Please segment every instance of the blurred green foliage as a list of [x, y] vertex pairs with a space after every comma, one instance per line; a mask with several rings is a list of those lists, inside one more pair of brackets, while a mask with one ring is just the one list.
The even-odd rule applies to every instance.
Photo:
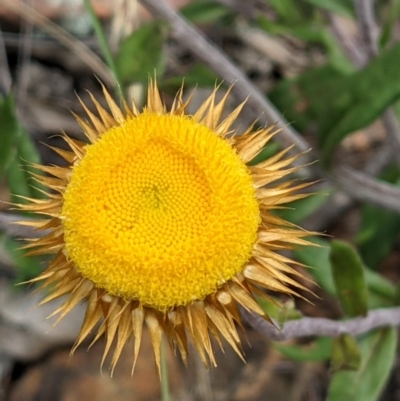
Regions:
[[[40, 162], [40, 157], [30, 136], [21, 126], [15, 114], [13, 97], [10, 93], [9, 95], [0, 97], [0, 170], [0, 180], [5, 179], [7, 183], [10, 194], [11, 202], [16, 203], [25, 203], [25, 197], [32, 198], [42, 198], [44, 195], [42, 191], [43, 187], [38, 183], [32, 179], [31, 173], [39, 173], [31, 164]], [[2, 233], [0, 233], [0, 246], [10, 259], [15, 267], [15, 278], [16, 282], [27, 280], [37, 275], [41, 269], [41, 257], [29, 257], [25, 255], [26, 252], [21, 249], [21, 242], [18, 242]]]
[[168, 30], [166, 23], [164, 21], [156, 20], [148, 23], [136, 30], [124, 39], [120, 45], [114, 61], [118, 76], [121, 81], [120, 84], [125, 85], [131, 82], [133, 76], [136, 82], [145, 83], [147, 82], [149, 75], [153, 75], [155, 70], [160, 77], [163, 73], [165, 65], [162, 49]]
[[400, 61], [400, 43], [392, 46], [360, 71], [349, 73], [343, 73], [331, 65], [326, 65], [313, 70], [309, 70], [294, 79], [284, 81], [270, 93], [270, 97], [279, 108], [286, 111], [287, 116], [300, 131], [306, 129], [311, 122], [317, 124], [318, 141], [323, 159], [328, 161], [332, 157], [334, 148], [348, 135], [370, 124], [378, 118], [384, 110], [400, 97], [400, 85], [398, 65]]
[[374, 401], [378, 399], [381, 391], [387, 380], [395, 359], [397, 342], [397, 330], [392, 328], [388, 328], [371, 332], [364, 336], [358, 341], [358, 345], [360, 352], [360, 367], [356, 370], [346, 370], [335, 373], [332, 378], [328, 392], [327, 401]]
[[331, 372], [335, 373], [336, 372], [344, 370], [354, 370], [356, 371], [360, 368], [361, 358], [360, 352], [356, 341], [353, 337], [347, 334], [343, 334], [333, 339], [331, 350], [330, 362], [331, 360]]
[[331, 240], [330, 262], [337, 295], [345, 315], [352, 317], [367, 314], [368, 306], [368, 300], [367, 286], [364, 273], [364, 267], [360, 257], [356, 251], [351, 245], [339, 240]]
[[44, 194], [40, 191], [44, 188], [38, 183], [32, 179], [31, 173], [39, 173], [32, 165], [40, 163], [40, 157], [28, 133], [21, 126], [14, 112], [14, 102], [12, 94], [8, 95], [0, 98], [0, 127], [2, 128], [0, 132], [1, 137], [0, 156], [0, 177], [5, 176], [7, 181], [13, 203], [24, 202], [21, 196], [28, 197], [42, 198]]

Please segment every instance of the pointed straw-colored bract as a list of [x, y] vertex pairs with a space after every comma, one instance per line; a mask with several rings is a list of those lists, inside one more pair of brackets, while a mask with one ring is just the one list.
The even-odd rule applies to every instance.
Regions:
[[144, 324], [151, 338], [156, 364], [160, 369], [160, 349], [163, 334], [186, 362], [189, 338], [205, 365], [217, 365], [209, 336], [214, 337], [221, 347], [223, 339], [243, 358], [237, 327], [241, 325], [239, 307], [268, 319], [254, 298], [264, 289], [295, 295], [303, 286], [295, 279], [302, 275], [291, 267], [292, 261], [276, 252], [309, 243], [303, 238], [310, 234], [273, 215], [270, 211], [305, 195], [295, 193], [308, 184], [294, 184], [281, 179], [298, 169], [290, 166], [296, 157], [286, 157], [287, 149], [252, 167], [246, 166], [276, 133], [273, 126], [254, 131], [252, 126], [241, 135], [235, 136], [230, 128], [242, 109], [243, 103], [226, 117], [221, 118], [229, 92], [216, 103], [216, 89], [193, 115], [186, 115], [187, 102], [182, 101], [182, 88], [178, 93], [169, 112], [161, 98], [155, 81], [150, 80], [146, 107], [141, 112], [134, 104], [118, 106], [103, 86], [103, 92], [109, 111], [105, 110], [94, 96], [90, 95], [96, 110], [92, 113], [82, 101], [88, 120], [75, 116], [87, 138], [87, 144], [62, 135], [70, 150], [52, 149], [67, 161], [68, 167], [34, 166], [49, 176], [36, 175], [35, 179], [49, 188], [48, 198], [44, 200], [31, 199], [28, 205], [20, 204], [18, 208], [42, 215], [43, 219], [32, 222], [20, 222], [50, 233], [25, 245], [30, 254], [55, 254], [54, 259], [40, 276], [33, 280], [50, 289], [42, 304], [66, 294], [66, 301], [54, 312], [61, 319], [82, 300], [87, 301], [86, 315], [72, 352], [95, 330], [94, 342], [104, 334], [106, 341], [103, 361], [113, 347], [110, 367], [114, 368], [126, 343], [133, 340], [133, 371], [138, 356]]

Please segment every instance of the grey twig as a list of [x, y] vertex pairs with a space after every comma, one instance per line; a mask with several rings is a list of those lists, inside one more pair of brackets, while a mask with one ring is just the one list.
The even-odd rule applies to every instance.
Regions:
[[373, 4], [372, 0], [354, 0], [354, 6], [358, 21], [359, 25], [359, 31], [367, 52], [369, 60], [370, 59], [378, 55], [378, 48], [377, 44], [378, 34], [378, 30], [375, 22]]
[[353, 64], [359, 68], [361, 68], [367, 63], [367, 58], [360, 48], [358, 44], [350, 37], [343, 31], [337, 19], [338, 18], [335, 14], [328, 12], [327, 15], [330, 23], [330, 27], [333, 35], [341, 46], [343, 51], [347, 57]]
[[393, 151], [393, 148], [390, 143], [384, 143], [379, 150], [377, 150], [371, 159], [366, 166], [363, 171], [367, 174], [374, 176], [378, 175], [380, 173], [391, 163]]
[[[348, 196], [345, 192], [340, 191], [336, 191], [331, 198], [305, 219], [301, 224], [304, 228], [310, 231], [324, 231], [339, 218], [344, 215], [345, 212], [355, 205], [357, 198]], [[385, 143], [380, 149], [376, 151], [374, 155], [363, 170], [364, 174], [368, 174], [375, 176], [385, 169], [391, 161], [392, 153], [392, 149], [391, 145]], [[320, 191], [325, 189], [328, 194], [330, 191], [329, 185], [325, 183], [324, 187], [319, 188]]]
[[11, 87], [12, 83], [11, 73], [9, 68], [7, 55], [4, 41], [3, 36], [3, 34], [0, 26], [0, 95], [2, 95], [8, 93]]
[[387, 134], [388, 140], [392, 147], [392, 153], [395, 157], [395, 161], [400, 168], [400, 132], [398, 120], [392, 108], [388, 108], [382, 113], [381, 120]]
[[[240, 99], [245, 99], [250, 95], [247, 104], [247, 110], [263, 124], [276, 123], [281, 130], [280, 134], [275, 137], [284, 148], [295, 143], [298, 151], [305, 152], [311, 149], [310, 144], [288, 124], [279, 112], [268, 100], [232, 62], [198, 30], [185, 20], [163, 0], [140, 0], [143, 5], [156, 15], [167, 20], [170, 24], [175, 38], [183, 45], [195, 53], [199, 58], [222, 78], [228, 82], [236, 82], [233, 88], [234, 94]], [[345, 190], [349, 194], [357, 199], [369, 201], [381, 206], [400, 213], [400, 190], [388, 184], [378, 181], [364, 174], [359, 174], [349, 167], [334, 168], [331, 176], [313, 168], [314, 177], [323, 176], [330, 177], [337, 186]], [[298, 161], [308, 163], [315, 160], [316, 156], [309, 152]], [[358, 178], [349, 186], [350, 177]], [[370, 192], [379, 187], [380, 192]]]
[[15, 213], [10, 213], [0, 212], [0, 232], [4, 232], [8, 235], [13, 237], [30, 238], [34, 238], [42, 236], [46, 234], [46, 231], [38, 231], [31, 227], [27, 226], [21, 226], [16, 224], [16, 222], [24, 220], [25, 222], [32, 219]]
[[255, 329], [269, 339], [277, 341], [283, 341], [295, 338], [313, 336], [322, 336], [335, 337], [342, 334], [349, 334], [355, 336], [368, 332], [374, 329], [385, 327], [396, 327], [400, 325], [400, 307], [388, 308], [376, 309], [369, 312], [367, 316], [340, 321], [323, 318], [314, 318], [306, 317], [296, 320], [286, 322], [280, 330], [257, 315], [251, 314], [247, 312], [242, 313], [245, 320]]
[[341, 189], [354, 198], [360, 201], [365, 201], [398, 213], [400, 213], [400, 192], [399, 188], [391, 184], [377, 180], [369, 176], [362, 172], [360, 172], [346, 166], [336, 166], [333, 173], [330, 177], [332, 181], [336, 183]]

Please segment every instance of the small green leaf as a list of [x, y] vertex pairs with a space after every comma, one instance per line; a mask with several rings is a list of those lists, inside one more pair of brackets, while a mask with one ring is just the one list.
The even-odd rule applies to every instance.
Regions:
[[345, 17], [353, 17], [353, 11], [352, 13], [353, 7], [351, 0], [304, 0], [308, 3], [331, 12], [336, 13]]
[[252, 159], [248, 164], [249, 166], [253, 166], [266, 160], [276, 154], [280, 148], [278, 143], [274, 142], [271, 142], [266, 145], [260, 152], [257, 156]]
[[12, 259], [16, 274], [15, 278], [15, 282], [18, 283], [31, 279], [37, 276], [43, 269], [41, 265], [42, 259], [38, 256], [26, 256], [26, 251], [21, 248], [21, 242], [6, 236], [3, 236], [0, 242], [0, 248]]
[[214, 1], [208, 0], [197, 0], [189, 3], [180, 10], [180, 13], [193, 24], [199, 24], [212, 23], [217, 21], [224, 17], [228, 16], [232, 13], [230, 9], [222, 4]]
[[330, 65], [340, 71], [344, 73], [351, 73], [355, 71], [354, 65], [352, 64], [344, 53], [337, 40], [333, 35], [332, 31], [325, 25], [320, 28], [321, 42], [325, 48], [327, 53], [327, 57]]
[[284, 356], [289, 359], [296, 361], [305, 362], [305, 361], [314, 362], [325, 361], [329, 360], [330, 356], [332, 340], [331, 338], [323, 337], [317, 337], [315, 341], [308, 345], [286, 345], [275, 343], [273, 344], [274, 348], [280, 352]]
[[329, 189], [322, 192], [317, 192], [305, 198], [294, 201], [287, 204], [285, 209], [277, 210], [276, 213], [282, 218], [287, 221], [297, 224], [299, 223], [309, 216], [313, 212], [323, 205], [329, 198], [329, 196], [327, 196]]
[[302, 263], [311, 267], [307, 270], [321, 288], [329, 294], [336, 295], [336, 290], [332, 274], [329, 257], [330, 251], [330, 246], [329, 242], [318, 237], [309, 238], [310, 241], [318, 245], [318, 247], [301, 247], [293, 250], [293, 253], [296, 259]]
[[360, 366], [361, 361], [361, 357], [359, 349], [357, 343], [353, 337], [348, 334], [344, 334], [335, 338], [332, 343], [331, 358], [331, 372], [337, 372], [343, 370], [358, 370]]
[[400, 305], [400, 284], [399, 282], [395, 288], [394, 301], [395, 306], [396, 305]]
[[[308, 271], [320, 287], [329, 294], [336, 296], [336, 289], [332, 274], [330, 259], [330, 243], [320, 238], [311, 238], [312, 242], [316, 243], [320, 247], [301, 247], [293, 251], [295, 258], [305, 265], [312, 266]], [[375, 308], [393, 306], [395, 302], [395, 286], [379, 274], [364, 267], [365, 280], [368, 288], [368, 309]], [[399, 305], [400, 303], [400, 294], [399, 296]]]
[[302, 316], [301, 312], [297, 310], [295, 304], [293, 300], [289, 300], [283, 303], [275, 299], [272, 301], [268, 301], [260, 297], [257, 297], [257, 301], [266, 314], [271, 318], [274, 319], [279, 327], [283, 325], [286, 321], [291, 320], [295, 320], [301, 318]]
[[[396, 43], [391, 49], [383, 52], [377, 57], [366, 67], [362, 70], [349, 76], [347, 80], [347, 88], [342, 87], [342, 90], [346, 90], [348, 94], [342, 98], [348, 98], [349, 103], [341, 110], [341, 114], [331, 130], [325, 137], [321, 137], [322, 143], [323, 156], [327, 159], [331, 156], [336, 145], [348, 134], [366, 126], [371, 123], [389, 106], [399, 98], [400, 94], [400, 87], [399, 72], [397, 66], [400, 62], [400, 43]], [[340, 107], [336, 110], [340, 111]]]
[[300, 9], [298, 7], [298, 2], [296, 5], [296, 0], [269, 0], [268, 4], [278, 15], [280, 20], [286, 23], [292, 23], [296, 22], [301, 21], [302, 17]]
[[7, 170], [7, 181], [11, 197], [11, 203], [21, 203], [25, 202], [20, 196], [31, 198], [41, 198], [45, 197], [44, 193], [40, 191], [45, 189], [41, 184], [37, 182], [32, 178], [31, 173], [41, 174], [41, 172], [35, 169], [28, 164], [33, 163], [37, 163], [39, 156], [27, 132], [21, 129], [17, 145], [17, 151]]
[[362, 210], [362, 220], [363, 224], [361, 228], [359, 246], [360, 252], [366, 264], [371, 268], [376, 269], [378, 265], [389, 253], [395, 241], [397, 240], [400, 229], [400, 218], [399, 214], [390, 212], [371, 205], [363, 205]]
[[114, 61], [118, 76], [123, 83], [142, 82], [147, 82], [149, 74], [153, 76], [155, 69], [160, 76], [163, 71], [164, 62], [162, 48], [167, 35], [166, 23], [163, 21], [156, 20], [142, 26], [122, 41]]
[[331, 243], [331, 248], [330, 259], [332, 271], [338, 297], [344, 312], [348, 316], [353, 316], [366, 315], [368, 308], [368, 296], [366, 283], [364, 275], [364, 268], [361, 260], [358, 254], [352, 246], [344, 241], [334, 240]]
[[260, 297], [257, 297], [257, 302], [266, 314], [271, 318], [275, 320], [277, 320], [278, 317], [280, 313], [281, 307], [281, 305], [277, 302], [268, 301], [264, 298]]
[[288, 27], [280, 23], [278, 23], [267, 18], [263, 15], [262, 14], [258, 14], [257, 16], [256, 14], [256, 22], [258, 27], [266, 32], [270, 34], [275, 35], [287, 34], [288, 32]]
[[19, 134], [19, 126], [14, 114], [13, 96], [10, 94], [4, 97], [0, 97], [0, 144], [1, 142], [0, 151], [0, 179], [2, 178], [5, 172], [14, 158], [16, 152], [15, 147]]
[[393, 0], [389, 2], [388, 6], [385, 11], [386, 17], [386, 24], [385, 22], [381, 31], [380, 40], [380, 44], [383, 49], [390, 41], [392, 37], [393, 29], [400, 16], [400, 0]]
[[371, 332], [359, 340], [359, 346], [361, 357], [361, 365], [358, 371], [341, 371], [334, 374], [329, 387], [327, 401], [377, 401], [388, 378], [394, 362], [396, 354], [397, 336], [397, 329], [391, 328], [388, 328]]
[[[35, 198], [45, 198], [43, 191], [49, 190], [45, 186], [33, 179], [31, 173], [42, 175], [42, 172], [38, 170], [31, 166], [32, 163], [36, 164], [40, 164], [40, 156], [31, 138], [26, 130], [21, 128], [20, 131], [20, 135], [18, 139], [18, 144], [17, 148], [18, 160], [19, 167], [22, 171], [23, 176], [25, 182], [29, 189], [29, 196]], [[20, 194], [19, 192], [15, 192], [12, 194]]]
[[31, 185], [30, 179], [22, 164], [26, 164], [20, 160], [17, 154], [11, 162], [7, 170], [7, 181], [8, 187], [10, 194], [12, 203], [24, 203], [24, 200], [20, 196], [31, 198], [32, 196], [30, 183]]
[[[373, 269], [377, 269], [378, 265], [389, 253], [395, 241], [397, 240], [400, 229], [400, 218], [399, 214], [384, 210], [376, 206], [364, 204], [361, 209], [361, 221], [360, 230], [357, 236], [357, 241], [359, 250], [366, 265]], [[396, 170], [395, 179], [388, 177], [389, 173], [379, 177], [384, 180], [399, 185], [398, 173]]]
[[390, 281], [386, 279], [381, 275], [372, 270], [365, 268], [364, 270], [366, 283], [368, 288], [368, 308], [389, 307], [395, 305], [395, 294], [396, 290], [394, 285]]
[[347, 106], [349, 103], [347, 92], [342, 91], [343, 82], [347, 79], [347, 74], [331, 65], [327, 65], [317, 68], [308, 70], [294, 79], [287, 79], [278, 84], [273, 90], [269, 92], [269, 97], [276, 106], [285, 113], [287, 119], [292, 122], [295, 128], [300, 131], [306, 130], [311, 125], [317, 125], [318, 131], [325, 129], [328, 130], [333, 126], [339, 117], [336, 108], [341, 109]]
[[160, 81], [159, 86], [164, 93], [166, 91], [175, 94], [182, 85], [183, 81], [185, 88], [198, 86], [203, 88], [204, 87], [214, 87], [218, 79], [217, 75], [213, 72], [207, 67], [202, 64], [197, 63], [191, 68], [183, 75], [179, 75], [168, 78], [162, 78]]
[[307, 71], [294, 79], [282, 81], [269, 95], [271, 99], [279, 109], [284, 111], [289, 121], [294, 121], [293, 125], [301, 131], [313, 126], [313, 130], [319, 133], [318, 144], [322, 151], [323, 160], [327, 162], [331, 159], [335, 147], [349, 134], [366, 126], [374, 121], [383, 111], [400, 97], [400, 84], [398, 68], [400, 61], [400, 43], [396, 42], [391, 48], [384, 51], [363, 69], [352, 73], [347, 73], [345, 69], [328, 65]]
[[31, 178], [30, 174], [34, 169], [29, 165], [32, 163], [40, 164], [40, 157], [28, 133], [20, 125], [15, 115], [13, 99], [11, 94], [4, 98], [0, 98], [0, 125], [1, 129], [0, 134], [0, 178], [5, 171], [12, 202], [21, 202], [17, 195], [29, 197], [43, 197], [43, 194], [37, 188], [44, 188]]

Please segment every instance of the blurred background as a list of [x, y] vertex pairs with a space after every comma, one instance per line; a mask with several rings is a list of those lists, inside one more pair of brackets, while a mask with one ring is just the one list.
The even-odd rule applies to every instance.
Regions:
[[[328, 236], [312, 239], [322, 247], [294, 249], [292, 256], [300, 263], [314, 267], [305, 271], [309, 280], [302, 283], [318, 296], [310, 303], [276, 295], [277, 305], [261, 304], [280, 323], [305, 316], [339, 319], [359, 316], [378, 308], [389, 308], [400, 304], [400, 169], [400, 131], [398, 125], [400, 89], [400, 0], [301, 0], [169, 0], [164, 2], [201, 31], [250, 81], [313, 148], [313, 164], [303, 179], [320, 180], [309, 190], [315, 194], [278, 213], [283, 217], [310, 230], [321, 231]], [[101, 100], [99, 79], [113, 92], [117, 87], [94, 26], [98, 21], [111, 50], [112, 60], [125, 96], [144, 105], [148, 76], [156, 71], [158, 84], [168, 105], [185, 79], [185, 97], [197, 86], [191, 107], [195, 110], [212, 91], [216, 82], [224, 81], [220, 93], [231, 83], [208, 63], [206, 55], [184, 45], [181, 32], [134, 0], [92, 0], [93, 16], [81, 0], [0, 0], [0, 401], [66, 401], [91, 400], [148, 401], [160, 399], [160, 382], [155, 368], [149, 339], [145, 335], [135, 373], [131, 378], [132, 348], [125, 349], [111, 379], [106, 360], [102, 373], [99, 367], [104, 347], [102, 339], [88, 351], [84, 344], [70, 358], [70, 350], [82, 321], [84, 306], [77, 308], [55, 327], [46, 319], [58, 302], [37, 306], [43, 295], [32, 286], [15, 285], [35, 277], [47, 264], [49, 256], [26, 257], [21, 249], [21, 238], [39, 235], [31, 230], [10, 224], [21, 218], [9, 205], [22, 200], [18, 196], [43, 197], [29, 176], [29, 163], [59, 164], [64, 162], [45, 145], [64, 147], [58, 134], [62, 131], [79, 140], [84, 138], [70, 111], [83, 116], [76, 94], [90, 105], [88, 90]], [[167, 358], [172, 401], [320, 401], [348, 401], [400, 400], [400, 365], [397, 350], [397, 329], [377, 329], [356, 338], [346, 335], [333, 338], [312, 336], [278, 343], [269, 340], [246, 324], [242, 337], [247, 364], [243, 364], [230, 348], [216, 352], [217, 368], [207, 371], [193, 352], [187, 369], [168, 349]], [[235, 128], [240, 132], [255, 118], [250, 107], [243, 112]], [[281, 149], [278, 141], [267, 145], [257, 158], [263, 160]], [[364, 175], [355, 182], [340, 169], [344, 166]], [[232, 95], [226, 112], [244, 100]]]

